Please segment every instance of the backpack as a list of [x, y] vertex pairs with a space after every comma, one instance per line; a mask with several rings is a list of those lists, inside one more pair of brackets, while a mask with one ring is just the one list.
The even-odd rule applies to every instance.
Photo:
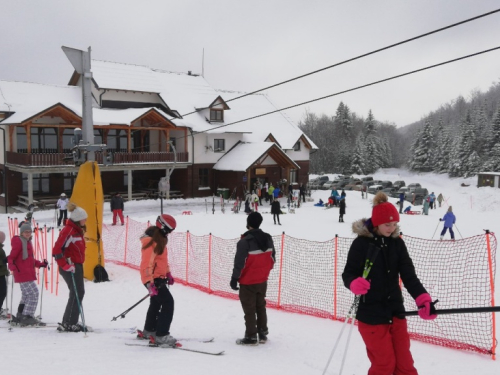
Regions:
[[98, 264], [94, 269], [94, 281], [95, 283], [111, 281], [109, 279], [108, 273], [107, 272], [103, 266]]

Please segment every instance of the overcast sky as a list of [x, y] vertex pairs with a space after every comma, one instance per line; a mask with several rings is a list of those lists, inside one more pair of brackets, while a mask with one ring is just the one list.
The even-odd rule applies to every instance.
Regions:
[[[250, 92], [313, 71], [400, 41], [500, 8], [500, 0], [366, 0], [346, 1], [328, 0], [117, 0], [0, 0], [0, 79], [66, 85], [71, 77], [72, 67], [61, 49], [63, 45], [85, 50], [91, 45], [93, 59], [136, 64], [172, 71], [202, 73], [202, 49], [204, 49], [204, 77], [215, 88]], [[298, 123], [306, 111], [333, 116], [340, 101], [348, 105], [351, 110], [364, 117], [372, 110], [376, 119], [401, 126], [418, 120], [430, 111], [460, 95], [468, 98], [473, 89], [485, 90], [500, 79], [500, 49], [480, 56], [286, 111], [287, 115]], [[472, 22], [267, 91], [274, 103], [281, 108], [486, 49], [500, 46], [500, 12]]]

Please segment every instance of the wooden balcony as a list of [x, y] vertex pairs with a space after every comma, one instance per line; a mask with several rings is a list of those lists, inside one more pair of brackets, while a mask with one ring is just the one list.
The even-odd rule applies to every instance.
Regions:
[[[61, 166], [73, 164], [72, 153], [28, 153], [7, 152], [7, 163], [24, 166]], [[113, 152], [113, 164], [148, 163], [172, 163], [176, 160], [173, 152]], [[177, 152], [177, 162], [188, 162], [188, 152]], [[96, 161], [101, 165], [103, 156], [101, 152], [96, 152]]]

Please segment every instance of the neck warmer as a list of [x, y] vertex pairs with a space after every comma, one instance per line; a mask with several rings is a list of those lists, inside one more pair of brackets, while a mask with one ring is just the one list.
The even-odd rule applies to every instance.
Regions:
[[22, 236], [20, 236], [20, 237], [22, 244], [23, 247], [22, 252], [22, 259], [25, 260], [28, 258], [28, 253], [27, 244], [29, 240]]

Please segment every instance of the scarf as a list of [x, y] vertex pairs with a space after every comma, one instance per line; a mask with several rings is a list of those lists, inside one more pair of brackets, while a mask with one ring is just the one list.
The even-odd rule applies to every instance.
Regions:
[[22, 252], [22, 259], [25, 260], [28, 258], [28, 252], [27, 245], [29, 240], [28, 240], [22, 236], [20, 236], [20, 237], [22, 244], [23, 247]]

